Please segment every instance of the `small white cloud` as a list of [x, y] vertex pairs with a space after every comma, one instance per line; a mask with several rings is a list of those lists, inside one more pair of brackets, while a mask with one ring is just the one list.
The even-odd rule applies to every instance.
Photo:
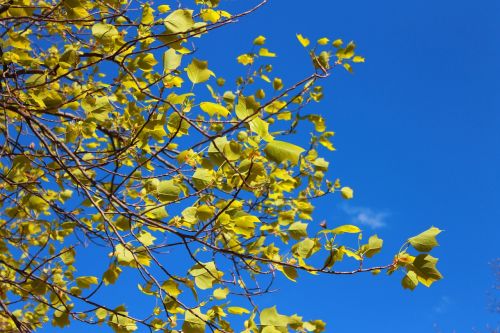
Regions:
[[366, 207], [356, 207], [345, 204], [341, 206], [341, 207], [344, 212], [351, 217], [353, 224], [359, 224], [368, 226], [373, 229], [381, 228], [386, 226], [386, 220], [391, 214], [385, 211], [378, 212]]

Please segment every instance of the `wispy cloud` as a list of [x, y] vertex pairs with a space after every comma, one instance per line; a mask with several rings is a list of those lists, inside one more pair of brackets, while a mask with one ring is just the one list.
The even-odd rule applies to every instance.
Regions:
[[386, 211], [375, 211], [370, 208], [366, 207], [358, 207], [345, 204], [341, 206], [341, 207], [344, 212], [351, 217], [353, 224], [358, 224], [365, 225], [373, 229], [381, 228], [386, 226], [386, 220], [391, 214]]
[[433, 308], [434, 312], [438, 314], [446, 313], [449, 307], [452, 303], [450, 297], [446, 296], [442, 296], [438, 302]]

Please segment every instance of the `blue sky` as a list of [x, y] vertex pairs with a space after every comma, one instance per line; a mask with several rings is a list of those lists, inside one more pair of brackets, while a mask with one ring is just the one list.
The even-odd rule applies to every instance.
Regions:
[[299, 308], [306, 318], [324, 318], [329, 324], [327, 331], [340, 333], [377, 332], [433, 332], [436, 323], [443, 332], [469, 333], [474, 327], [484, 332], [487, 323], [496, 324], [500, 319], [487, 311], [487, 294], [494, 280], [488, 262], [499, 256], [500, 208], [499, 146], [500, 142], [500, 64], [500, 2], [491, 0], [477, 1], [426, 0], [416, 1], [274, 1], [254, 14], [199, 41], [199, 55], [205, 57], [215, 71], [248, 47], [253, 37], [261, 33], [267, 37], [266, 46], [279, 54], [274, 70], [292, 83], [307, 67], [308, 57], [295, 38], [297, 32], [313, 39], [325, 36], [355, 41], [367, 61], [355, 69], [355, 76], [338, 71], [325, 84], [326, 99], [314, 107], [327, 117], [327, 123], [336, 133], [334, 141], [337, 151], [330, 155], [334, 173], [355, 188], [357, 197], [346, 206], [330, 198], [318, 204], [317, 218], [340, 223], [361, 217], [365, 223], [383, 224], [374, 231], [385, 240], [385, 254], [392, 254], [404, 239], [432, 225], [444, 229], [436, 254], [440, 259], [439, 267], [445, 278], [430, 288], [420, 287], [412, 293], [399, 286], [400, 277], [372, 276], [340, 277], [312, 277], [303, 275], [297, 284], [281, 280], [279, 292], [259, 300], [264, 305], [278, 304], [278, 310], [286, 314]]
[[[439, 267], [445, 278], [428, 289], [420, 286], [412, 293], [400, 287], [401, 276], [309, 276], [302, 274], [297, 284], [282, 279], [275, 285], [281, 290], [257, 300], [263, 307], [277, 304], [279, 312], [291, 314], [298, 310], [307, 319], [321, 318], [328, 322], [327, 332], [348, 333], [369, 332], [433, 332], [436, 323], [443, 332], [469, 333], [475, 327], [485, 332], [486, 323], [496, 324], [500, 319], [487, 311], [487, 293], [494, 281], [488, 262], [499, 256], [500, 180], [497, 170], [500, 166], [500, 81], [500, 2], [493, 0], [474, 1], [446, 0], [394, 1], [331, 1], [323, 0], [297, 1], [272, 0], [264, 8], [235, 24], [215, 31], [199, 41], [196, 57], [209, 60], [210, 69], [223, 76], [237, 68], [234, 59], [249, 48], [254, 37], [261, 34], [267, 37], [266, 47], [278, 54], [274, 73], [290, 83], [307, 73], [309, 61], [307, 53], [296, 40], [295, 34], [300, 33], [312, 39], [324, 37], [354, 40], [360, 53], [366, 57], [366, 63], [356, 67], [354, 76], [340, 70], [324, 83], [326, 98], [314, 108], [327, 118], [327, 123], [336, 133], [334, 140], [337, 151], [329, 155], [334, 174], [356, 189], [355, 199], [346, 204], [329, 198], [317, 203], [316, 219], [333, 223], [346, 223], [355, 220], [384, 239], [384, 252], [375, 262], [385, 263], [407, 237], [412, 236], [433, 225], [445, 230], [435, 255], [440, 257]], [[241, 8], [254, 2], [227, 0], [229, 7]], [[60, 331], [47, 327], [43, 332]]]

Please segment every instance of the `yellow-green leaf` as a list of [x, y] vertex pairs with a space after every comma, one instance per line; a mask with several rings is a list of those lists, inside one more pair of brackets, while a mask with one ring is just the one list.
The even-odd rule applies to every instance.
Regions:
[[98, 281], [97, 277], [93, 276], [82, 276], [75, 279], [75, 280], [79, 288], [83, 289], [88, 288], [92, 285], [98, 283]]
[[439, 245], [436, 239], [437, 235], [443, 231], [435, 227], [432, 227], [427, 230], [416, 236], [409, 238], [409, 243], [418, 251], [423, 252], [427, 252], [431, 251], [434, 247]]
[[185, 311], [184, 316], [184, 322], [182, 326], [182, 333], [205, 333], [206, 321], [207, 319], [205, 315], [201, 314], [199, 308]]
[[348, 187], [342, 187], [340, 191], [343, 198], [346, 199], [352, 199], [354, 195], [354, 192], [352, 188]]
[[150, 5], [149, 4], [145, 4], [143, 7], [141, 22], [142, 24], [147, 25], [154, 23], [154, 9], [150, 7]]
[[193, 21], [192, 15], [193, 11], [185, 9], [179, 9], [174, 11], [165, 18], [164, 24], [169, 32], [174, 33], [181, 33], [186, 32], [192, 29], [195, 24], [194, 19]]
[[170, 10], [170, 6], [168, 5], [161, 5], [157, 7], [159, 8], [158, 9], [160, 13], [164, 13], [169, 11]]
[[211, 116], [218, 115], [225, 117], [229, 114], [229, 113], [228, 109], [223, 106], [222, 105], [210, 102], [203, 102], [201, 103], [200, 104], [200, 108], [205, 112]]
[[305, 150], [301, 147], [287, 142], [276, 140], [274, 140], [267, 145], [264, 150], [266, 154], [266, 156], [277, 163], [281, 163], [285, 161], [289, 161], [293, 164], [298, 164], [299, 159], [300, 155]]
[[194, 58], [191, 63], [187, 66], [186, 70], [188, 77], [193, 84], [201, 83], [207, 81], [210, 77], [215, 75], [212, 71], [208, 69], [208, 62], [199, 60]]
[[352, 61], [356, 63], [365, 62], [365, 58], [361, 56], [354, 56], [352, 60]]
[[227, 312], [237, 315], [246, 314], [250, 313], [250, 311], [242, 307], [238, 307], [234, 306], [232, 307], [227, 307]]
[[323, 233], [341, 234], [345, 233], [357, 233], [361, 232], [361, 229], [358, 227], [354, 225], [343, 225], [341, 226], [340, 226], [331, 230], [325, 230], [320, 232]]
[[112, 24], [101, 23], [97, 23], [92, 26], [92, 33], [95, 38], [99, 39], [110, 38], [114, 37], [118, 35], [118, 31], [115, 26], [111, 25]]
[[261, 36], [256, 37], [253, 42], [254, 45], [264, 45], [266, 38], [264, 36], [260, 35]]
[[413, 290], [416, 288], [419, 282], [418, 283], [418, 278], [415, 272], [413, 271], [408, 271], [406, 275], [403, 278], [401, 283], [402, 283], [403, 288]]
[[213, 291], [213, 295], [217, 300], [221, 300], [226, 298], [229, 293], [229, 289], [227, 288], [218, 288]]
[[182, 58], [182, 54], [178, 54], [173, 48], [171, 48], [165, 52], [164, 53], [163, 57], [164, 71], [167, 72], [172, 71], [176, 69], [180, 66]]
[[276, 57], [276, 53], [274, 53], [270, 52], [267, 48], [261, 48], [259, 51], [259, 56], [270, 57]]
[[310, 43], [309, 39], [306, 38], [301, 35], [303, 34], [297, 34], [296, 36], [300, 43], [303, 47], [307, 47]]
[[174, 182], [173, 180], [165, 180], [167, 181], [162, 181], [158, 183], [157, 190], [159, 200], [163, 202], [167, 202], [175, 200], [179, 197], [181, 190]]
[[329, 40], [329, 39], [325, 37], [323, 38], [318, 39], [317, 43], [320, 45], [324, 45], [328, 44]]

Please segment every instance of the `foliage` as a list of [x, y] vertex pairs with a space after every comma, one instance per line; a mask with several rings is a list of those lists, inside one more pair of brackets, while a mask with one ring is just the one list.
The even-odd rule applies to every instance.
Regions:
[[[265, 46], [266, 38], [258, 35], [249, 51], [237, 57], [243, 73], [231, 87], [208, 62], [194, 55], [194, 38], [230, 24], [262, 7], [264, 2], [234, 14], [219, 7], [219, 0], [197, 0], [183, 8], [174, 8], [178, 4], [144, 3], [133, 0], [4, 0], [0, 6], [1, 48], [0, 179], [1, 210], [0, 221], [0, 322], [5, 329], [28, 332], [49, 324], [64, 328], [73, 321], [110, 326], [116, 333], [148, 328], [155, 331], [196, 333], [210, 330], [220, 332], [252, 332], [323, 331], [326, 325], [320, 320], [304, 320], [301, 316], [280, 314], [275, 306], [259, 310], [254, 297], [268, 292], [275, 278], [298, 279], [301, 272], [312, 274], [346, 274], [405, 271], [402, 286], [413, 290], [419, 283], [428, 286], [442, 277], [435, 267], [437, 260], [428, 253], [436, 244], [437, 227], [409, 239], [389, 264], [366, 266], [366, 261], [381, 251], [383, 241], [375, 235], [364, 241], [359, 227], [344, 224], [328, 229], [313, 223], [313, 199], [330, 195], [350, 200], [355, 192], [337, 180], [327, 180], [329, 163], [324, 156], [334, 150], [323, 116], [305, 111], [307, 105], [319, 102], [324, 96], [319, 82], [341, 67], [351, 72], [354, 64], [365, 60], [355, 53], [355, 44], [321, 38], [316, 43], [299, 34], [297, 38], [311, 56], [310, 75], [290, 85], [274, 75], [271, 63], [276, 54]], [[107, 290], [129, 290], [136, 287], [146, 300], [139, 316], [131, 304], [115, 304]], [[307, 129], [308, 123], [314, 128], [307, 145], [293, 135]], [[342, 260], [355, 268], [344, 270], [336, 268]], [[420, 254], [412, 255], [407, 251], [411, 245]]]

